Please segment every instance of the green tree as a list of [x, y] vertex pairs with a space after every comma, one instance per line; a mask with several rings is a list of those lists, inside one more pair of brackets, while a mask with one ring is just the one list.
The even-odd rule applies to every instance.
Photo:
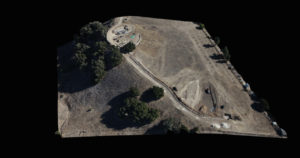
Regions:
[[201, 30], [205, 28], [205, 25], [203, 23], [199, 23], [197, 29], [201, 29]]
[[110, 45], [105, 41], [97, 41], [99, 42], [95, 42], [93, 51], [93, 56], [97, 58], [99, 56], [104, 56], [104, 55], [108, 50], [110, 47]]
[[99, 56], [98, 60], [93, 60], [92, 63], [92, 69], [94, 73], [94, 82], [97, 83], [101, 81], [105, 74], [105, 66], [102, 58], [100, 57]]
[[225, 46], [222, 51], [224, 55], [225, 60], [228, 61], [230, 60], [231, 56], [229, 53], [228, 47], [226, 46]]
[[261, 103], [263, 107], [263, 109], [268, 111], [269, 109], [270, 111], [270, 108], [269, 104], [267, 100], [263, 98], [262, 100], [261, 98]]
[[191, 129], [189, 133], [194, 134], [196, 134], [199, 129], [200, 128], [196, 127], [192, 129]]
[[82, 69], [88, 65], [87, 57], [86, 55], [90, 48], [91, 47], [83, 43], [76, 43], [75, 46], [75, 54], [73, 58], [75, 62], [79, 67], [81, 69]]
[[105, 58], [106, 62], [106, 65], [109, 69], [114, 67], [118, 65], [122, 62], [122, 57], [123, 57], [121, 53], [120, 54], [120, 50], [116, 47], [113, 47], [109, 49], [111, 49], [111, 50], [107, 55]]
[[163, 97], [164, 95], [164, 90], [162, 88], [155, 86], [153, 86], [152, 90], [154, 98], [155, 99], [157, 100]]
[[154, 109], [148, 107], [146, 103], [140, 101], [133, 97], [128, 97], [130, 98], [126, 98], [124, 102], [125, 106], [121, 107], [119, 110], [119, 116], [123, 118], [126, 118], [136, 123], [143, 124], [150, 123], [156, 119], [159, 115], [158, 110]]
[[161, 122], [162, 127], [165, 132], [165, 133], [169, 132], [177, 134], [179, 134], [181, 130], [182, 125], [181, 122], [177, 119], [173, 118], [169, 118], [164, 120]]
[[140, 94], [139, 90], [135, 87], [131, 87], [129, 92], [129, 96], [132, 97], [136, 97], [140, 95]]
[[218, 45], [220, 44], [220, 37], [216, 36], [214, 39], [214, 40], [217, 46]]
[[130, 42], [125, 45], [120, 49], [122, 53], [127, 53], [132, 52], [135, 48], [135, 44], [131, 42]]
[[98, 21], [93, 21], [95, 22], [90, 22], [90, 23], [82, 27], [80, 30], [79, 38], [77, 38], [78, 42], [80, 42], [85, 43], [90, 45], [90, 44], [95, 42], [98, 41], [102, 41], [106, 39], [106, 34], [108, 30], [108, 28], [102, 24], [102, 23]]

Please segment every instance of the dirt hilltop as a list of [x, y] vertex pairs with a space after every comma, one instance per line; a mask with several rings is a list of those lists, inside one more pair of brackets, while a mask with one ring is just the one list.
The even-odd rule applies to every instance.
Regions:
[[[120, 65], [108, 71], [106, 75], [102, 81], [96, 85], [92, 86], [87, 86], [83, 84], [83, 87], [70, 91], [58, 91], [58, 128], [62, 137], [98, 136], [117, 135], [132, 135], [155, 134], [162, 134], [163, 131], [154, 127], [159, 124], [161, 120], [171, 117], [177, 118], [190, 129], [196, 127], [200, 128], [198, 133], [210, 133], [273, 137], [279, 137], [269, 121], [263, 113], [259, 112], [252, 108], [254, 101], [244, 89], [239, 81], [224, 62], [219, 62], [214, 58], [218, 53], [218, 49], [214, 47], [206, 47], [213, 44], [207, 31], [197, 29], [198, 25], [192, 22], [150, 18], [133, 16], [112, 18], [113, 24], [108, 32], [107, 39], [111, 44], [118, 39], [114, 39], [113, 31], [119, 26], [124, 25], [128, 25], [132, 32], [131, 37], [135, 36], [141, 39], [135, 40], [138, 44], [133, 52], [123, 55], [124, 59]], [[130, 87], [135, 86], [142, 92], [153, 86], [154, 85], [164, 88], [165, 93], [165, 97], [157, 101], [151, 103], [148, 105], [160, 110], [160, 117], [150, 124], [139, 127], [136, 127], [125, 123], [117, 117], [116, 112], [118, 104]], [[58, 53], [66, 54], [70, 52], [71, 42], [58, 49]], [[229, 116], [238, 116], [240, 120], [229, 119]], [[68, 74], [57, 79], [68, 78]], [[212, 91], [209, 93], [205, 92], [208, 88]], [[68, 80], [72, 80], [71, 73]], [[172, 90], [175, 86], [177, 91]], [[80, 81], [84, 81], [84, 76]]]

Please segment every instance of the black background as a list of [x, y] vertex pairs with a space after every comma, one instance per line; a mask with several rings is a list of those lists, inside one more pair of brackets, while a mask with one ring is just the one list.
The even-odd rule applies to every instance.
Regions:
[[[297, 64], [295, 51], [291, 49], [293, 32], [290, 32], [293, 24], [295, 12], [291, 4], [273, 3], [248, 3], [244, 2], [226, 3], [213, 2], [209, 4], [199, 1], [198, 2], [190, 1], [179, 2], [173, 1], [169, 2], [155, 1], [140, 1], [136, 2], [132, 1], [128, 4], [124, 4], [123, 1], [110, 1], [104, 2], [100, 1], [97, 3], [79, 2], [65, 3], [43, 4], [28, 14], [28, 17], [34, 17], [33, 22], [37, 24], [34, 30], [39, 32], [35, 40], [39, 42], [43, 48], [43, 53], [39, 52], [35, 55], [35, 59], [40, 64], [45, 64], [43, 76], [48, 79], [46, 87], [41, 87], [45, 93], [41, 93], [39, 98], [41, 102], [45, 103], [42, 110], [48, 114], [41, 116], [48, 121], [43, 123], [46, 127], [46, 135], [40, 136], [50, 138], [50, 143], [74, 145], [85, 143], [90, 144], [100, 144], [123, 147], [129, 142], [138, 143], [152, 142], [160, 141], [162, 146], [166, 145], [170, 143], [174, 145], [186, 143], [190, 141], [197, 143], [201, 141], [208, 143], [216, 142], [226, 146], [231, 146], [226, 143], [236, 143], [243, 142], [249, 144], [257, 143], [261, 145], [265, 143], [273, 144], [277, 142], [281, 145], [291, 139], [293, 131], [290, 125], [291, 117], [291, 106], [296, 106], [293, 100], [291, 89], [294, 89], [297, 80], [295, 79], [297, 74], [292, 69], [296, 68]], [[62, 139], [53, 134], [57, 129], [57, 108], [56, 69], [56, 48], [73, 39], [73, 35], [78, 32], [81, 27], [89, 22], [97, 20], [103, 22], [118, 16], [125, 16], [129, 15], [141, 16], [179, 20], [203, 22], [211, 35], [221, 37], [221, 47], [227, 45], [231, 54], [231, 61], [239, 73], [243, 76], [244, 80], [250, 84], [251, 88], [258, 96], [266, 98], [269, 102], [271, 107], [271, 112], [280, 126], [287, 131], [289, 138], [286, 140], [233, 136], [226, 136], [204, 135], [183, 137], [149, 136], [111, 137], [81, 138]], [[36, 80], [37, 85], [44, 84], [44, 81]], [[114, 6], [113, 11], [108, 6]], [[48, 62], [40, 59], [47, 59]]]

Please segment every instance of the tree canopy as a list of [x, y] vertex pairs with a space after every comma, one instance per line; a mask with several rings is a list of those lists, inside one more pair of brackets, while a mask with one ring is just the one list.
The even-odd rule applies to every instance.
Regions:
[[228, 61], [230, 60], [231, 56], [229, 53], [228, 47], [226, 45], [222, 50], [222, 51], [224, 55], [225, 60]]
[[152, 89], [153, 95], [155, 100], [157, 100], [163, 97], [164, 95], [164, 90], [162, 88], [155, 86], [153, 86]]
[[134, 122], [135, 123], [145, 124], [150, 123], [156, 119], [159, 115], [159, 114], [158, 110], [151, 108], [148, 107], [146, 103], [139, 101], [137, 98], [131, 97], [127, 98], [126, 98], [124, 102], [125, 105], [119, 109], [119, 116], [123, 118], [126, 118]]
[[263, 107], [263, 109], [268, 111], [269, 109], [270, 111], [270, 107], [268, 101], [266, 99], [262, 98], [261, 101], [261, 103]]
[[129, 96], [132, 97], [136, 97], [140, 95], [140, 94], [139, 90], [135, 87], [131, 87], [129, 92]]
[[131, 42], [130, 42], [125, 45], [120, 49], [122, 53], [128, 53], [134, 50], [135, 48], [135, 44]]
[[214, 40], [217, 46], [218, 45], [220, 44], [220, 37], [216, 36], [214, 39]]
[[97, 21], [94, 21], [82, 27], [78, 36], [75, 36], [74, 52], [73, 60], [74, 62], [80, 70], [91, 71], [94, 77], [95, 84], [97, 83], [105, 76], [105, 71], [114, 67], [120, 64], [122, 60], [122, 54], [120, 53], [120, 49], [116, 47], [109, 44], [106, 40], [106, 35], [108, 27]]
[[83, 43], [89, 44], [93, 43], [97, 41], [102, 41], [106, 39], [106, 34], [108, 30], [109, 29], [100, 22], [98, 21], [93, 21], [86, 25], [81, 28], [80, 31], [79, 35], [78, 42]]

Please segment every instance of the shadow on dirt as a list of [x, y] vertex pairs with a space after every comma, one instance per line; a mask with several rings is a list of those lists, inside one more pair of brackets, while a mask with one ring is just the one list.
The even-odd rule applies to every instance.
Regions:
[[92, 79], [92, 74], [88, 72], [84, 72], [77, 69], [73, 69], [71, 72], [65, 73], [58, 72], [58, 85], [59, 83], [58, 91], [61, 92], [65, 92], [72, 93], [83, 90], [90, 87], [94, 86], [95, 84]]
[[258, 112], [264, 112], [264, 107], [262, 106], [263, 105], [258, 102], [253, 102], [255, 103], [251, 104], [252, 109]]
[[59, 66], [57, 69], [57, 78], [59, 86], [58, 87], [58, 91], [61, 92], [65, 92], [72, 93], [83, 90], [90, 87], [94, 86], [95, 84], [92, 77], [91, 71], [86, 70], [86, 71], [79, 70], [72, 59], [74, 55], [73, 44], [74, 43], [70, 42], [66, 44], [65, 45], [58, 48], [57, 57], [57, 63]]
[[138, 127], [136, 128], [143, 126], [143, 124], [141, 124], [135, 123], [129, 120], [124, 119], [119, 117], [119, 115], [118, 115], [120, 107], [124, 106], [124, 100], [129, 96], [129, 92], [125, 92], [115, 97], [111, 100], [109, 101], [108, 105], [112, 106], [111, 107], [109, 110], [102, 115], [101, 116], [101, 123], [105, 124], [107, 128], [112, 128], [116, 130], [121, 130], [130, 127]]
[[204, 44], [203, 47], [208, 48], [214, 47], [214, 45], [208, 44]]
[[223, 55], [219, 54], [215, 54], [215, 53], [209, 57], [212, 59], [217, 60], [223, 60], [224, 59]]

